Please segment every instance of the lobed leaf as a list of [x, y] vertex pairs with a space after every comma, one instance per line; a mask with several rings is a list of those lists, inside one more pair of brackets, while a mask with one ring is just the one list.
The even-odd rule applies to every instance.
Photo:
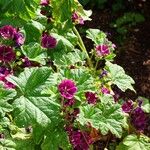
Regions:
[[130, 76], [126, 75], [124, 69], [120, 66], [116, 64], [112, 64], [112, 63], [107, 61], [106, 63], [106, 67], [107, 66], [111, 76], [111, 80], [113, 84], [117, 85], [119, 89], [120, 88], [124, 93], [127, 89], [129, 89], [135, 92], [135, 91], [132, 85], [132, 84], [136, 83], [134, 81]]
[[119, 146], [117, 146], [117, 150], [149, 150], [150, 148], [150, 141], [148, 137], [142, 135], [141, 134], [139, 138], [137, 135], [133, 134], [132, 135], [128, 135], [127, 138], [126, 136], [122, 143], [119, 144]]
[[45, 60], [47, 57], [47, 55], [46, 50], [41, 47], [39, 43], [31, 43], [27, 45], [24, 45], [22, 48], [22, 50], [23, 54], [27, 57], [28, 57], [29, 60], [38, 62], [39, 63], [44, 65], [46, 63]]
[[60, 116], [60, 108], [59, 104], [54, 100], [56, 99], [51, 99], [51, 95], [49, 94], [42, 93], [42, 90], [47, 86], [46, 83], [51, 73], [51, 69], [50, 69], [46, 67], [41, 67], [43, 68], [25, 68], [24, 72], [23, 72], [18, 76], [20, 77], [10, 76], [8, 80], [13, 83], [19, 88], [18, 93], [20, 97], [16, 99], [13, 103], [15, 118], [16, 123], [20, 126], [25, 126], [37, 124], [43, 128], [46, 128], [49, 124], [49, 128], [50, 127], [57, 125], [58, 119], [61, 121]]
[[77, 120], [83, 125], [85, 125], [88, 123], [90, 123], [94, 128], [99, 129], [102, 134], [105, 135], [110, 132], [115, 135], [115, 136], [120, 138], [122, 136], [124, 124], [125, 120], [124, 119], [125, 116], [124, 115], [119, 104], [115, 104], [111, 102], [112, 101], [111, 98], [109, 102], [105, 103], [102, 103], [102, 102], [96, 106], [89, 105], [81, 107], [80, 108], [81, 111]]

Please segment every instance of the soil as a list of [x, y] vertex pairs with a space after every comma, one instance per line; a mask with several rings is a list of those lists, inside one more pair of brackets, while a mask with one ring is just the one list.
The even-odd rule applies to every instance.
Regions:
[[[125, 8], [127, 9], [120, 10], [116, 13], [113, 12], [111, 8], [111, 3], [107, 4], [106, 4], [104, 9], [101, 9], [93, 8], [92, 22], [89, 21], [85, 23], [85, 27], [88, 28], [97, 28], [107, 33], [109, 38], [114, 43], [117, 45], [116, 52], [117, 55], [115, 59], [115, 63], [116, 63], [124, 68], [127, 74], [131, 76], [135, 81], [135, 85], [134, 86], [137, 93], [134, 93], [130, 91], [128, 91], [121, 96], [129, 98], [134, 99], [138, 97], [138, 96], [142, 96], [148, 98], [150, 98], [150, 1], [148, 0], [147, 1], [141, 0], [135, 0], [137, 1], [132, 0], [131, 2], [126, 2], [125, 4]], [[145, 18], [145, 21], [129, 28], [126, 37], [121, 44], [119, 43], [117, 39], [119, 35], [116, 31], [116, 30], [110, 27], [110, 24], [116, 20], [116, 19], [124, 14], [124, 12], [139, 12], [143, 14]], [[88, 50], [90, 50], [92, 47], [91, 41], [83, 39]], [[90, 6], [86, 6], [86, 8], [90, 8]]]

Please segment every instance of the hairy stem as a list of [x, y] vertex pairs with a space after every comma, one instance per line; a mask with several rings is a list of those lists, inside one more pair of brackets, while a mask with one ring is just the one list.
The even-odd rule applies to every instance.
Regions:
[[73, 30], [76, 35], [78, 38], [78, 44], [83, 52], [85, 52], [85, 53], [87, 57], [87, 62], [90, 68], [94, 67], [93, 66], [92, 62], [87, 51], [82, 39], [79, 33], [75, 27], [73, 27]]

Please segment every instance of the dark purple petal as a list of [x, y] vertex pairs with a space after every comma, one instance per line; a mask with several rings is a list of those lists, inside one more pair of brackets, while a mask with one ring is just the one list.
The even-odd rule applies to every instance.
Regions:
[[104, 44], [96, 46], [96, 52], [98, 56], [105, 56], [111, 53], [110, 52], [110, 51], [108, 46], [106, 45], [102, 45]]
[[56, 47], [57, 41], [54, 37], [53, 37], [49, 35], [45, 34], [42, 36], [41, 43], [42, 47], [51, 49]]
[[100, 77], [99, 75], [100, 79], [106, 76], [107, 76], [108, 72], [105, 70], [103, 70], [100, 75]]
[[26, 57], [25, 57], [23, 58], [22, 59], [23, 65], [24, 67], [28, 67], [32, 66], [32, 64], [30, 60]]
[[86, 99], [89, 105], [90, 104], [96, 104], [97, 100], [96, 94], [91, 92], [86, 92], [85, 95]]
[[10, 25], [5, 25], [7, 26], [2, 26], [4, 27], [0, 28], [0, 35], [5, 39], [13, 39], [15, 35], [17, 32], [17, 30], [13, 27]]
[[59, 84], [58, 89], [62, 97], [66, 98], [67, 99], [72, 99], [73, 98], [75, 93], [77, 92], [77, 88], [75, 84], [72, 80], [66, 79], [64, 80]]
[[40, 5], [45, 6], [49, 5], [49, 0], [41, 0]]
[[75, 11], [72, 15], [72, 21], [75, 22], [79, 17], [77, 13]]
[[133, 101], [131, 100], [129, 100], [125, 102], [122, 104], [122, 110], [126, 113], [130, 113], [133, 108]]
[[14, 39], [16, 43], [17, 46], [20, 46], [24, 44], [25, 40], [25, 38], [23, 34], [19, 32], [15, 34]]
[[110, 90], [108, 88], [104, 87], [102, 87], [101, 90], [102, 93], [105, 94], [110, 94]]
[[145, 129], [147, 121], [147, 117], [145, 113], [144, 112], [141, 107], [138, 107], [136, 108], [132, 111], [130, 120], [132, 125], [137, 129], [137, 130], [142, 131]]
[[140, 108], [142, 106], [143, 100], [142, 99], [138, 99], [138, 104]]
[[72, 15], [72, 22], [74, 22], [74, 23], [83, 25], [84, 23], [84, 22], [83, 18], [79, 16], [77, 12], [74, 12]]
[[92, 141], [90, 136], [87, 132], [79, 130], [75, 131], [73, 129], [68, 131], [69, 135], [68, 133], [70, 142], [72, 144], [74, 149], [77, 150], [89, 150], [89, 145], [92, 144]]
[[13, 51], [12, 47], [7, 46], [3, 45], [0, 45], [0, 61], [6, 62], [10, 62], [14, 60], [15, 60], [16, 56], [15, 52]]
[[7, 79], [4, 83], [4, 87], [7, 89], [12, 89], [16, 88], [16, 86], [10, 82], [8, 82]]
[[73, 97], [72, 99], [65, 99], [64, 102], [64, 106], [66, 107], [74, 105], [75, 101]]
[[7, 89], [11, 89], [16, 87], [16, 86], [8, 81], [7, 81], [6, 77], [7, 77], [13, 73], [8, 69], [4, 67], [0, 67], [0, 81], [2, 81], [4, 85], [5, 88]]

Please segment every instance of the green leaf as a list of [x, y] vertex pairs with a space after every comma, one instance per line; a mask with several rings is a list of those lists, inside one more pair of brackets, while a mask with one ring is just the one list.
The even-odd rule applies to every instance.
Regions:
[[64, 22], [68, 20], [72, 21], [71, 20], [71, 14], [72, 16], [71, 9], [71, 1], [69, 0], [63, 0], [59, 1], [55, 0], [52, 0], [51, 3], [53, 10], [53, 17], [54, 17], [56, 22]]
[[98, 29], [89, 29], [86, 31], [87, 35], [86, 37], [90, 39], [97, 45], [104, 43], [104, 42], [106, 38], [106, 34]]
[[40, 0], [18, 0], [20, 1], [16, 0], [11, 0], [11, 3], [9, 3], [9, 6], [7, 10], [10, 14], [16, 14], [21, 17], [27, 20], [30, 19], [35, 16], [35, 12], [39, 4]]
[[31, 43], [27, 45], [25, 45], [22, 47], [22, 51], [25, 56], [29, 58], [29, 60], [34, 61], [35, 61], [42, 64], [43, 66], [46, 62], [45, 63], [45, 59], [47, 56], [46, 50], [41, 47], [39, 43]]
[[70, 40], [67, 39], [61, 35], [59, 35], [55, 33], [51, 33], [52, 36], [57, 39], [57, 45], [54, 49], [48, 50], [48, 54], [52, 60], [59, 59], [63, 58], [62, 57], [62, 55], [64, 55], [69, 52], [71, 52], [74, 48], [74, 47]]
[[79, 101], [83, 101], [83, 97], [84, 97], [86, 91], [95, 91], [94, 80], [89, 71], [90, 70], [88, 70], [85, 68], [82, 68], [78, 69], [64, 69], [60, 71], [61, 75], [62, 80], [63, 79], [65, 78], [74, 80], [77, 86], [78, 90], [75, 96], [75, 98], [79, 100]]
[[133, 135], [129, 135], [123, 140], [122, 144], [121, 142], [117, 148], [117, 150], [149, 150], [150, 148], [150, 139], [147, 137], [143, 135], [139, 135], [141, 136], [139, 138], [137, 135], [131, 134]]
[[53, 7], [52, 15], [55, 21], [55, 27], [56, 25], [58, 29], [59, 27], [59, 31], [60, 29], [62, 33], [62, 31], [64, 32], [71, 28], [73, 26], [71, 18], [72, 14], [71, 9], [71, 0], [62, 0], [60, 1], [56, 0], [52, 0], [51, 3], [52, 9]]
[[82, 17], [84, 21], [88, 21], [86, 20], [90, 21], [93, 20], [89, 17], [92, 15], [92, 11], [90, 10], [84, 10], [83, 6], [77, 1], [74, 1], [74, 3], [73, 7], [76, 12]]
[[[20, 126], [25, 126], [37, 124], [42, 128], [51, 127], [56, 126], [59, 121], [57, 120], [61, 121], [60, 116], [60, 107], [58, 103], [56, 103], [54, 97], [52, 100], [51, 95], [43, 93], [41, 92], [46, 88], [47, 84], [46, 83], [51, 73], [51, 69], [50, 69], [46, 67], [42, 67], [40, 68], [25, 68], [24, 72], [23, 72], [18, 76], [20, 77], [11, 76], [7, 79], [11, 82], [15, 84], [18, 88], [18, 95], [20, 95], [20, 97], [16, 99], [13, 103], [14, 110], [15, 122]], [[40, 127], [39, 130], [41, 130]]]
[[61, 58], [62, 59], [57, 59], [57, 57], [54, 61], [54, 64], [58, 66], [59, 67], [65, 67], [69, 66], [74, 65], [77, 63], [82, 63], [83, 64], [86, 57], [85, 53], [80, 51], [76, 49], [74, 50], [76, 51], [70, 52], [67, 54], [62, 55]]
[[16, 94], [15, 90], [11, 89], [5, 89], [0, 83], [0, 101], [3, 100], [3, 101], [7, 101], [13, 99], [13, 97], [17, 96], [16, 95]]
[[32, 139], [21, 140], [17, 139], [15, 140], [14, 140], [16, 144], [16, 149], [14, 150], [35, 150], [35, 145]]
[[81, 107], [80, 108], [80, 112], [79, 116], [77, 120], [83, 125], [90, 123], [94, 128], [99, 129], [102, 134], [105, 135], [110, 132], [115, 135], [115, 136], [120, 138], [122, 135], [123, 131], [122, 127], [124, 127], [124, 121], [125, 123], [124, 117], [125, 117], [123, 113], [120, 105], [118, 104], [114, 104], [110, 98], [110, 102], [104, 103], [101, 102], [101, 103], [96, 106], [89, 105]]
[[12, 89], [7, 90], [9, 89], [5, 89], [1, 86], [3, 85], [0, 85], [0, 116], [4, 116], [6, 112], [8, 112], [12, 111], [12, 106], [6, 101], [13, 99], [13, 96], [14, 98], [16, 94], [15, 90], [10, 90]]
[[[70, 42], [70, 40], [66, 39], [64, 36], [60, 35], [59, 34], [53, 33], [51, 35], [57, 39], [58, 43], [59, 41], [62, 41], [63, 44], [65, 46], [66, 49], [71, 50], [74, 48], [73, 44]], [[58, 44], [59, 44], [59, 43]], [[58, 45], [59, 46], [59, 45]]]
[[142, 106], [141, 106], [144, 111], [144, 112], [149, 113], [150, 113], [150, 100], [146, 98], [142, 97], [141, 97], [136, 98], [140, 100], [141, 99], [143, 101]]
[[16, 145], [12, 140], [4, 139], [0, 139], [0, 150], [16, 150]]
[[117, 85], [119, 89], [120, 88], [124, 93], [127, 89], [129, 89], [133, 91], [135, 91], [132, 85], [132, 84], [136, 83], [134, 81], [130, 76], [126, 75], [124, 69], [120, 66], [116, 64], [112, 64], [111, 62], [106, 62], [106, 66], [107, 66], [111, 76], [111, 80], [113, 84]]
[[67, 134], [63, 129], [63, 127], [59, 127], [52, 131], [48, 131], [46, 138], [44, 139], [44, 143], [43, 141], [41, 148], [42, 146], [42, 150], [51, 150], [49, 149], [54, 150], [59, 150], [57, 149], [62, 148], [64, 150], [69, 150], [68, 145], [69, 147], [69, 144]]
[[41, 34], [44, 28], [41, 23], [32, 20], [28, 21], [26, 24], [22, 25], [24, 26], [24, 29], [26, 33], [26, 41], [25, 41], [27, 44], [33, 42], [39, 42], [40, 44], [40, 40]]
[[[40, 125], [36, 124], [33, 126], [33, 139], [34, 141], [37, 145], [40, 144], [40, 143], [43, 138], [44, 133], [45, 135], [45, 129], [44, 128], [40, 128]], [[40, 129], [40, 130], [39, 131], [39, 129]], [[46, 130], [46, 132], [47, 132], [47, 131]]]

